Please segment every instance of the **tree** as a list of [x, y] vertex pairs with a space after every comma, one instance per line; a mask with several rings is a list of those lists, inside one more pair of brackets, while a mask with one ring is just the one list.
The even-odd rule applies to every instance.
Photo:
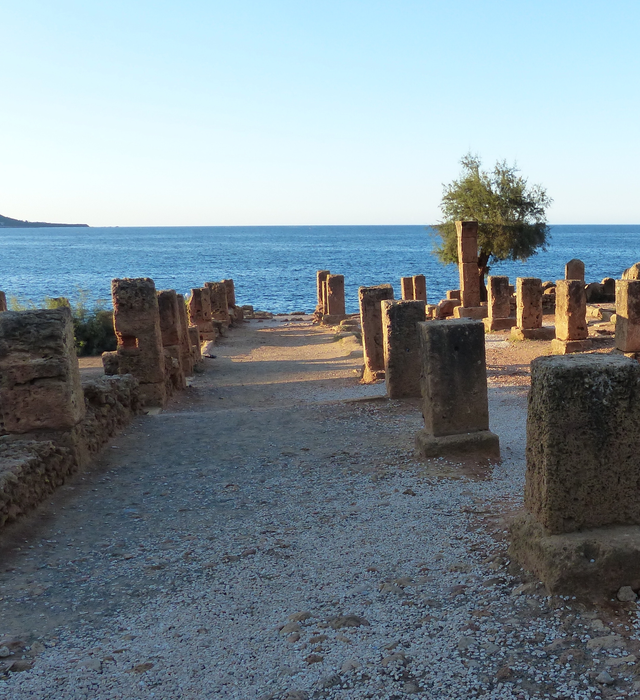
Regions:
[[462, 171], [460, 178], [444, 186], [440, 208], [443, 214], [443, 221], [434, 226], [441, 241], [435, 248], [438, 258], [445, 264], [458, 262], [457, 249], [456, 220], [474, 220], [478, 222], [478, 265], [482, 291], [484, 287], [484, 276], [489, 272], [490, 263], [509, 259], [525, 261], [535, 253], [546, 248], [549, 231], [546, 219], [546, 209], [553, 201], [540, 185], [529, 186], [527, 180], [519, 174], [518, 167], [507, 165], [506, 161], [497, 161], [492, 172], [482, 171], [480, 158], [469, 153], [461, 159]]

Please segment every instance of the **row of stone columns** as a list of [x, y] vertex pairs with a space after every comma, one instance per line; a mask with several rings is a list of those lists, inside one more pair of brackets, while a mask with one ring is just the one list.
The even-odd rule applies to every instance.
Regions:
[[338, 321], [344, 318], [346, 314], [344, 279], [343, 275], [331, 274], [329, 270], [319, 270], [317, 274], [317, 311], [319, 315], [332, 317], [328, 322]]
[[427, 296], [426, 277], [422, 274], [409, 277], [401, 277], [401, 288], [402, 300], [415, 300], [427, 302]]

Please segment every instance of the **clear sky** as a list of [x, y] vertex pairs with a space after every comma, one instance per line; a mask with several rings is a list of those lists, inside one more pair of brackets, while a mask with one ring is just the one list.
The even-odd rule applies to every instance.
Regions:
[[458, 176], [460, 156], [472, 150], [490, 167], [498, 158], [517, 163], [530, 182], [543, 184], [555, 201], [548, 215], [552, 223], [640, 223], [640, 93], [640, 2], [574, 0], [321, 0], [175, 0], [0, 0], [0, 213], [14, 218], [110, 225], [428, 224], [438, 220], [442, 184]]

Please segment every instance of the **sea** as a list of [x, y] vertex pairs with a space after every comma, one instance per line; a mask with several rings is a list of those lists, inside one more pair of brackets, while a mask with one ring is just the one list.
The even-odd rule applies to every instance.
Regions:
[[[391, 283], [399, 299], [401, 276], [426, 275], [429, 303], [437, 303], [448, 290], [459, 286], [456, 266], [443, 266], [434, 254], [434, 232], [429, 226], [404, 226], [128, 227], [96, 228], [0, 228], [0, 291], [22, 304], [40, 304], [44, 298], [65, 296], [76, 302], [82, 295], [90, 305], [101, 303], [110, 307], [110, 279], [120, 277], [152, 277], [158, 290], [173, 289], [184, 294], [208, 281], [234, 278], [237, 302], [276, 313], [313, 312], [316, 302], [316, 270], [325, 269], [344, 275], [347, 313], [358, 312], [357, 287]], [[553, 225], [547, 248], [523, 262], [507, 261], [494, 264], [489, 273], [511, 277], [527, 276], [550, 280], [563, 279], [565, 262], [578, 257], [586, 264], [586, 281], [599, 281], [605, 277], [620, 278], [622, 271], [640, 260], [640, 225]]]

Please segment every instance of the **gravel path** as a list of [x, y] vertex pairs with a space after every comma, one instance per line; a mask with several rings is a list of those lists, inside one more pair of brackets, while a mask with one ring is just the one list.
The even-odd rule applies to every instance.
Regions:
[[519, 369], [509, 348], [508, 371], [500, 372], [500, 341], [492, 338], [490, 386], [491, 428], [500, 435], [504, 462], [484, 469], [413, 459], [413, 437], [422, 425], [418, 401], [384, 401], [384, 386], [361, 387], [354, 377], [362, 358], [351, 338], [335, 342], [331, 332], [297, 322], [250, 323], [226, 340], [187, 393], [162, 414], [138, 419], [88, 471], [76, 477], [33, 516], [6, 530], [0, 537], [0, 638], [0, 697], [13, 699], [200, 698], [281, 700], [375, 698], [639, 698], [640, 638], [635, 604], [612, 602], [604, 609], [588, 608], [574, 600], [546, 596], [534, 583], [511, 574], [505, 554], [506, 520], [522, 503], [527, 370]]

